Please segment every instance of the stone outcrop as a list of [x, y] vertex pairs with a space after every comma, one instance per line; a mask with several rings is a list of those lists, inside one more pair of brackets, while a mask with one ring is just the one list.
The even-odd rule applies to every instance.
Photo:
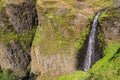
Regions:
[[41, 49], [39, 48], [42, 46], [38, 46], [34, 48], [32, 48], [31, 56], [32, 56], [31, 68], [32, 72], [38, 75], [38, 74], [50, 76], [48, 77], [53, 78], [63, 74], [64, 73], [70, 72], [74, 72], [76, 69], [75, 62], [76, 64], [75, 53], [74, 48], [71, 47], [71, 50], [69, 52], [71, 53], [67, 54], [66, 55], [67, 51], [63, 50], [59, 51], [58, 54], [53, 54], [47, 55], [43, 54]]
[[[31, 66], [31, 72], [33, 72], [35, 74], [47, 75], [52, 78], [58, 76], [59, 76], [64, 73], [77, 71], [76, 70], [76, 56], [77, 50], [75, 46], [76, 42], [76, 38], [78, 38], [79, 34], [81, 34], [84, 29], [86, 29], [86, 24], [88, 20], [88, 17], [78, 12], [76, 13], [72, 12], [72, 8], [68, 7], [69, 6], [61, 7], [61, 6], [65, 4], [61, 2], [63, 1], [47, 1], [39, 0], [37, 5], [37, 9], [38, 15], [39, 25], [37, 29], [35, 39], [34, 39], [32, 48], [31, 53], [31, 59], [32, 57]], [[39, 4], [40, 2], [41, 4], [41, 5]], [[51, 5], [51, 7], [48, 6]], [[48, 5], [45, 5], [46, 4]]]
[[6, 11], [6, 12], [10, 22], [13, 26], [15, 31], [20, 33], [24, 33], [24, 32], [33, 28], [37, 23], [37, 18], [34, 17], [37, 17], [35, 6], [35, 4], [30, 1], [25, 1], [27, 2], [24, 2], [18, 5], [16, 5], [13, 3], [12, 3], [8, 5], [7, 4]]
[[[35, 7], [35, 4], [31, 1], [30, 0], [28, 1], [29, 0], [21, 2], [18, 4], [9, 2], [5, 4], [7, 5], [2, 7], [4, 8], [0, 9], [0, 42], [0, 65], [1, 69], [11, 69], [15, 75], [16, 76], [19, 78], [25, 77], [27, 73], [30, 68], [28, 69], [31, 60], [30, 55], [30, 50], [36, 27], [38, 21], [37, 20], [37, 15]], [[14, 0], [13, 1], [14, 3]], [[19, 3], [19, 0], [18, 1]]]
[[101, 29], [103, 33], [104, 38], [106, 42], [106, 43], [110, 41], [116, 42], [120, 42], [120, 17], [119, 12], [120, 14], [120, 8], [116, 8], [111, 10], [110, 10], [105, 14], [109, 15], [107, 17], [103, 17], [101, 21], [100, 19], [100, 23]]

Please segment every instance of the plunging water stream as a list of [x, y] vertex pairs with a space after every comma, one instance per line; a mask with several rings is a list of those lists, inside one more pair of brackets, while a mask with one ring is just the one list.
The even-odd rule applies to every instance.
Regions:
[[97, 31], [98, 21], [98, 19], [100, 15], [102, 12], [99, 12], [94, 18], [94, 19], [90, 33], [89, 38], [88, 47], [87, 48], [87, 52], [85, 58], [84, 66], [83, 67], [84, 71], [88, 71], [91, 66], [92, 61], [91, 63], [93, 56], [94, 58], [95, 48], [95, 35]]

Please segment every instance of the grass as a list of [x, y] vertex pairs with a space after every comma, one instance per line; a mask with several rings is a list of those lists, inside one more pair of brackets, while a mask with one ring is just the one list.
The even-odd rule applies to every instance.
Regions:
[[35, 37], [34, 37], [32, 45], [33, 47], [37, 45], [41, 40], [41, 38], [39, 26], [38, 25], [35, 33]]
[[0, 10], [4, 7], [6, 6], [7, 0], [0, 0]]
[[[58, 50], [62, 49], [66, 49], [68, 47], [69, 43], [71, 43], [69, 39], [64, 38], [62, 34], [60, 33], [56, 27], [56, 26], [53, 25], [55, 24], [54, 21], [55, 19], [56, 23], [60, 24], [60, 26], [63, 26], [63, 29], [67, 30], [66, 29], [65, 25], [67, 24], [63, 23], [64, 20], [61, 19], [61, 17], [53, 16], [52, 17], [48, 16], [47, 17], [46, 21], [44, 21], [42, 25], [43, 27], [41, 32], [40, 30], [40, 26], [38, 26], [35, 36], [33, 43], [33, 47], [38, 45], [42, 45], [41, 48], [44, 52], [44, 54], [55, 54]], [[50, 23], [47, 22], [50, 21]]]
[[0, 68], [0, 80], [19, 80], [17, 79], [16, 79], [12, 71], [13, 70], [7, 69], [9, 70], [1, 70]]
[[90, 23], [88, 23], [88, 27], [79, 35], [79, 39], [76, 43], [76, 48], [79, 49], [83, 46], [84, 42], [85, 41], [87, 36], [89, 33], [90, 27]]
[[60, 51], [65, 51], [69, 49], [73, 43], [72, 43], [74, 40], [75, 33], [74, 32], [71, 28], [71, 24], [70, 21], [74, 20], [74, 19], [76, 16], [70, 12], [71, 13], [66, 14], [58, 15], [53, 14], [55, 13], [57, 8], [46, 8], [47, 10], [45, 11], [43, 7], [39, 6], [41, 7], [38, 8], [41, 13], [41, 15], [45, 16], [44, 17], [44, 19], [45, 20], [41, 21], [41, 26], [38, 26], [37, 29], [34, 40], [32, 46], [33, 44], [33, 47], [37, 46], [41, 46], [41, 50], [43, 51], [43, 54], [57, 54], [59, 50]]
[[13, 30], [12, 30], [9, 32], [7, 32], [7, 29], [6, 29], [2, 27], [0, 29], [0, 43], [2, 43], [8, 46], [9, 46], [9, 44], [11, 40], [17, 42], [26, 44], [22, 47], [24, 51], [25, 50], [27, 49], [27, 46], [31, 46], [34, 35], [35, 31], [35, 29], [30, 30], [26, 31], [27, 32], [23, 34], [25, 35], [23, 35], [19, 33], [17, 33]]
[[92, 1], [90, 0], [86, 0], [86, 3], [89, 4], [90, 7], [94, 8], [98, 7], [99, 8], [103, 8], [109, 6], [113, 4], [113, 0], [96, 0]]
[[96, 63], [88, 72], [79, 71], [75, 73], [70, 73], [62, 76], [57, 79], [58, 80], [119, 80], [120, 78], [120, 43], [110, 43], [105, 47], [104, 52], [105, 56], [100, 60], [97, 62]]

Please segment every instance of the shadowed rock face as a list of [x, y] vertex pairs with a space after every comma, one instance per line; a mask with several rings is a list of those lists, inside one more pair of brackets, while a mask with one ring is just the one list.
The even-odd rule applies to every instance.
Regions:
[[[82, 46], [78, 51], [76, 58], [77, 60], [76, 69], [79, 70], [84, 70], [84, 67], [85, 57], [87, 53], [88, 44], [89, 40], [90, 32], [89, 34], [86, 38], [86, 40], [85, 40], [83, 45]], [[98, 27], [97, 26], [97, 31], [95, 35], [95, 44], [94, 42], [95, 50], [93, 55], [95, 56], [92, 56], [91, 61], [91, 66], [90, 66], [91, 68], [93, 64], [94, 65], [96, 62], [97, 61], [102, 58], [103, 48], [101, 47], [99, 41], [100, 43], [100, 41], [97, 36], [99, 35], [98, 31]], [[102, 43], [101, 45], [103, 45]]]

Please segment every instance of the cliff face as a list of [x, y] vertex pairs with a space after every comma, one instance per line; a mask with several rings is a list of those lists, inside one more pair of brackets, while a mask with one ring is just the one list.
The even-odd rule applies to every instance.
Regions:
[[[81, 49], [85, 46], [86, 48], [86, 39], [89, 33], [91, 23], [90, 23], [92, 15], [101, 9], [112, 4], [112, 0], [107, 0], [103, 2], [100, 0], [93, 0], [91, 3], [91, 0], [41, 0], [37, 0], [36, 4], [35, 4], [34, 0], [1, 0], [0, 3], [0, 57], [0, 65], [1, 69], [10, 69], [13, 71], [14, 75], [21, 78], [25, 76], [26, 76], [27, 72], [29, 72], [39, 76], [37, 79], [40, 80], [47, 80], [52, 79], [66, 73], [78, 71], [78, 66], [76, 65], [82, 65], [82, 61], [81, 61], [83, 57], [78, 57], [82, 54], [84, 56], [85, 49], [81, 50]], [[99, 22], [100, 30], [102, 34], [99, 34], [98, 39], [102, 40], [100, 41], [105, 41], [106, 45], [109, 41], [111, 42], [115, 42], [119, 43], [120, 41], [120, 23], [120, 14], [119, 16], [120, 9], [118, 8], [116, 9], [112, 9], [114, 10], [108, 12], [107, 17], [105, 16], [107, 15], [102, 15], [102, 16]], [[115, 2], [115, 6], [119, 6], [118, 1], [116, 0]], [[79, 53], [79, 48], [81, 51]], [[100, 45], [98, 41], [97, 44], [99, 44]], [[97, 46], [96, 49], [98, 49]], [[116, 14], [114, 15], [111, 14]], [[85, 41], [85, 45], [84, 44]]]
[[13, 70], [14, 74], [18, 77], [22, 77], [26, 75], [27, 69], [31, 59], [30, 56], [30, 50], [32, 42], [34, 36], [35, 28], [36, 28], [35, 26], [37, 23], [37, 16], [35, 8], [35, 4], [29, 1], [25, 1], [25, 2], [17, 4], [7, 2], [3, 4], [7, 4], [4, 6], [3, 5], [1, 9], [0, 7], [0, 65], [2, 69], [9, 69]]
[[31, 71], [36, 74], [40, 74], [43, 75], [45, 74], [51, 76], [51, 78], [62, 74], [68, 72], [74, 72], [76, 69], [76, 48], [75, 44], [76, 40], [78, 37], [86, 27], [88, 19], [88, 17], [76, 11], [74, 12], [72, 8], [68, 6], [62, 1], [45, 1], [39, 0], [37, 3], [37, 12], [38, 14], [39, 24], [37, 28], [35, 39], [34, 38], [31, 54], [31, 59], [32, 57], [31, 66]]
[[[118, 6], [117, 8], [112, 6], [113, 7], [108, 8], [99, 18], [99, 22], [98, 33], [101, 33], [97, 36], [100, 41], [100, 45], [101, 45], [103, 41], [104, 45], [102, 45], [103, 51], [103, 58], [102, 58], [94, 64], [92, 68], [87, 72], [78, 71], [78, 72], [72, 74], [64, 75], [58, 78], [58, 80], [71, 80], [69, 79], [78, 80], [107, 80], [116, 80], [120, 78], [119, 75], [120, 77], [120, 67], [119, 69], [120, 65], [120, 23], [119, 25], [120, 21], [120, 9]], [[98, 51], [98, 48], [97, 49]]]
[[[97, 6], [97, 9], [93, 4], [97, 3], [98, 5], [99, 1], [92, 4], [86, 5], [91, 1], [82, 2], [74, 0], [71, 0], [71, 2], [67, 1], [60, 1], [56, 0], [50, 1], [52, 0], [48, 0], [42, 1], [44, 0], [38, 0], [36, 5], [38, 17], [38, 20], [39, 24], [36, 31], [35, 37], [33, 41], [31, 53], [31, 59], [32, 57], [31, 66], [31, 72], [35, 73], [33, 74], [41, 75], [41, 76], [37, 78], [41, 80], [45, 78], [45, 77], [49, 77], [52, 79], [57, 76], [59, 76], [62, 74], [70, 72], [75, 72], [78, 68], [77, 69], [78, 62], [80, 66], [83, 63], [79, 62], [78, 57], [80, 60], [80, 54], [76, 54], [78, 53], [78, 48], [81, 48], [83, 45], [84, 40], [85, 42], [86, 37], [89, 32], [89, 27], [87, 26], [89, 21], [88, 17], [89, 17], [90, 14], [92, 14], [104, 6]], [[84, 52], [81, 51], [82, 55]], [[104, 7], [106, 4], [107, 2], [106, 1]]]

